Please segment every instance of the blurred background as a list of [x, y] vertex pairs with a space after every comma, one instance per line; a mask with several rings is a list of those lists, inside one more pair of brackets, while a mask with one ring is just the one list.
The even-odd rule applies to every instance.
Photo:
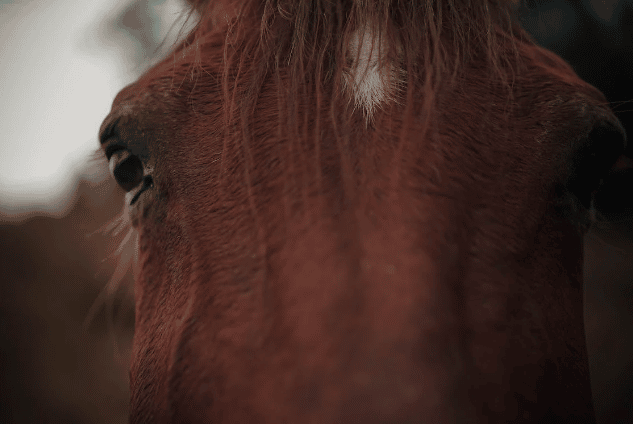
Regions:
[[[173, 44], [184, 24], [182, 0], [0, 0], [0, 423], [127, 423], [128, 397], [127, 366], [134, 323], [131, 278], [126, 276], [118, 293], [102, 295], [117, 262], [110, 257], [122, 239], [96, 232], [120, 212], [124, 195], [108, 176], [106, 161], [90, 159], [98, 145], [97, 131], [117, 92], [162, 57]], [[594, 397], [599, 423], [633, 423], [633, 222], [627, 221], [608, 231], [594, 230], [585, 237], [585, 312]], [[566, 59], [584, 79], [604, 92], [633, 140], [633, 0], [530, 0], [520, 15], [525, 28], [543, 45]], [[91, 309], [97, 313], [86, 323]]]

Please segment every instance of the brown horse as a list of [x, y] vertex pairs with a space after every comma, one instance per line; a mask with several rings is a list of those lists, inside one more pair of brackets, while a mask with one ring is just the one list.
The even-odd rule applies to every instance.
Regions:
[[583, 318], [583, 235], [591, 223], [591, 205], [604, 177], [624, 166], [625, 133], [601, 93], [583, 81], [557, 56], [535, 45], [518, 24], [516, 3], [502, 0], [197, 0], [190, 3], [200, 16], [197, 26], [172, 54], [119, 94], [100, 131], [101, 144], [115, 179], [128, 192], [126, 210], [136, 234], [137, 258], [135, 269], [136, 328], [131, 373], [131, 423], [421, 423], [594, 422]]

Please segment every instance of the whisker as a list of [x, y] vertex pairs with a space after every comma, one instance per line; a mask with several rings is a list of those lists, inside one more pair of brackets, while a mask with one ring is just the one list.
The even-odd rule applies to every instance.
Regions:
[[111, 300], [118, 290], [124, 277], [129, 269], [133, 258], [133, 243], [130, 243], [132, 236], [136, 233], [136, 229], [130, 228], [124, 239], [114, 253], [107, 257], [118, 256], [118, 263], [112, 275], [109, 280], [101, 291], [89, 310], [83, 323], [83, 328], [87, 331], [100, 309], [104, 304]]
[[[91, 238], [96, 234], [100, 234], [107, 235], [114, 229], [121, 225], [126, 225], [125, 219], [124, 212], [122, 212], [105, 224], [94, 231], [89, 233], [85, 235], [85, 238]], [[120, 230], [116, 230], [113, 236], [117, 236]]]

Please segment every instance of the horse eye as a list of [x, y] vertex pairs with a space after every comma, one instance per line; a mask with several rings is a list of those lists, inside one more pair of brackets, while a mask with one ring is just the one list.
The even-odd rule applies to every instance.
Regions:
[[143, 164], [139, 158], [126, 149], [114, 151], [109, 160], [109, 166], [110, 172], [120, 186], [127, 192], [131, 191], [135, 187], [143, 181]]

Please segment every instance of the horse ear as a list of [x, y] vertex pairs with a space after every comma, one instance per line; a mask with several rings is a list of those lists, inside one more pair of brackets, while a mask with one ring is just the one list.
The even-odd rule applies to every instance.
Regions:
[[566, 186], [580, 201], [588, 210], [592, 205], [602, 216], [612, 219], [617, 219], [624, 214], [631, 214], [633, 210], [633, 144], [627, 142], [625, 131], [619, 122], [599, 121], [593, 127], [586, 138], [581, 141], [578, 148], [572, 156], [572, 171]]

